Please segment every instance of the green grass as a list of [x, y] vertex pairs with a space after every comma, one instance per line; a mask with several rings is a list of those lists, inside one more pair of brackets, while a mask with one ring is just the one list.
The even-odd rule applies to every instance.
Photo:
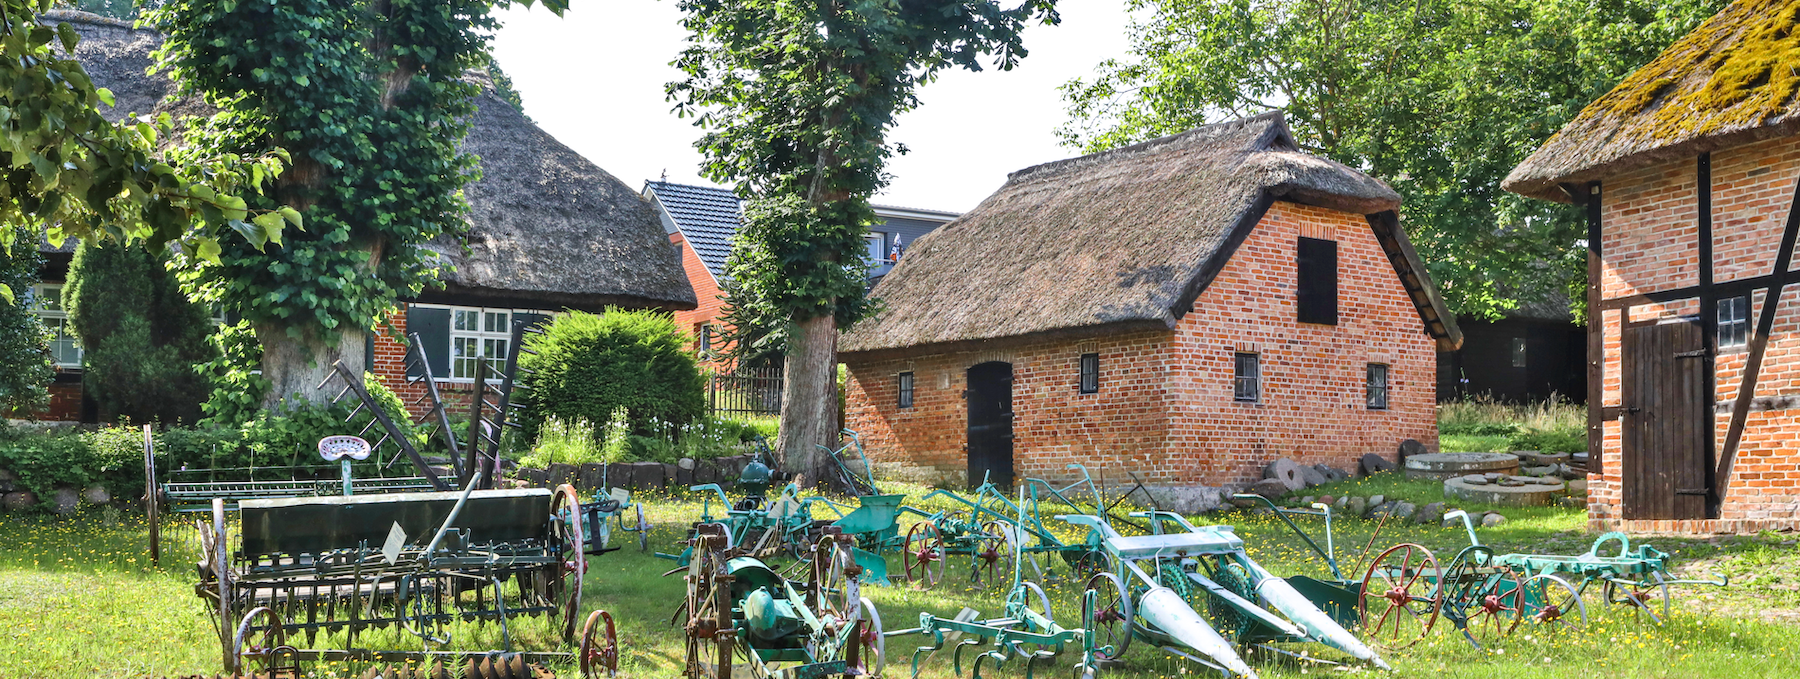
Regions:
[[1488, 436], [1460, 434], [1442, 434], [1439, 439], [1440, 452], [1510, 452], [1510, 437], [1502, 435], [1492, 435]]
[[[0, 524], [0, 679], [169, 676], [218, 672], [219, 652], [208, 616], [193, 592], [193, 529], [168, 530], [163, 564], [155, 567], [146, 561], [144, 526], [127, 518], [92, 510], [67, 520], [9, 515]], [[1551, 638], [1522, 629], [1489, 651], [1476, 650], [1444, 629], [1411, 650], [1384, 652], [1401, 677], [1795, 677], [1800, 668], [1800, 557], [1788, 536], [1768, 535], [1708, 540], [1654, 539], [1656, 547], [1672, 553], [1679, 573], [1697, 577], [1720, 571], [1732, 575], [1730, 588], [1690, 588], [1677, 592], [1675, 620], [1660, 628], [1595, 609], [1595, 623], [1583, 634]], [[680, 579], [659, 575], [673, 564], [637, 551], [634, 546], [591, 560], [585, 606], [610, 610], [618, 621], [626, 677], [678, 677], [682, 658], [682, 633], [667, 624], [683, 589]], [[991, 616], [1002, 609], [999, 589], [968, 587], [953, 566], [950, 580], [932, 592], [906, 586], [865, 589], [890, 629], [915, 626], [921, 611], [949, 617], [966, 605]], [[1479, 533], [1498, 550], [1561, 553], [1584, 552], [1592, 537], [1582, 533], [1583, 515], [1567, 509], [1507, 509], [1511, 522]], [[1328, 575], [1327, 570], [1279, 520], [1266, 514], [1243, 512], [1202, 518], [1236, 526], [1253, 558], [1278, 574]], [[1447, 561], [1468, 540], [1461, 528], [1389, 524], [1372, 540], [1376, 550], [1403, 541], [1427, 545]], [[660, 498], [650, 503], [653, 549], [670, 550], [700, 510], [698, 497]], [[1431, 501], [1432, 485], [1387, 475], [1308, 490], [1308, 494], [1390, 495], [1418, 503]], [[1104, 677], [1170, 677], [1207, 674], [1138, 642], [1121, 669], [1103, 671]], [[1375, 533], [1375, 523], [1341, 518], [1333, 524], [1338, 559], [1346, 575], [1367, 563], [1361, 550]], [[1064, 577], [1045, 578], [1059, 621], [1079, 621], [1077, 585]], [[1337, 672], [1276, 659], [1255, 658], [1250, 661], [1263, 677], [1286, 678]], [[888, 639], [888, 676], [904, 679], [909, 656], [922, 637]], [[458, 627], [457, 648], [484, 648], [498, 643], [493, 627]], [[417, 648], [403, 634], [390, 630], [364, 638], [370, 647]], [[923, 663], [924, 677], [951, 677], [947, 651]], [[1065, 677], [1072, 659], [1065, 655], [1036, 674]], [[1023, 677], [1023, 665], [1015, 662], [985, 677]], [[315, 667], [320, 676], [352, 676], [357, 667]], [[1324, 531], [1318, 519], [1303, 519], [1300, 524], [1321, 539]], [[1310, 645], [1294, 647], [1332, 658], [1332, 652]], [[543, 649], [541, 635], [526, 629], [527, 637]], [[917, 499], [924, 488], [899, 488]], [[914, 503], [937, 508], [951, 507], [948, 502]], [[571, 668], [561, 667], [559, 676], [576, 676]], [[546, 621], [520, 623], [535, 630]]]

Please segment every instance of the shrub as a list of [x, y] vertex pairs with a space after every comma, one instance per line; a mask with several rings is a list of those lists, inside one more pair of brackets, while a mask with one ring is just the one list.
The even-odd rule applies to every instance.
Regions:
[[1512, 450], [1534, 450], [1547, 453], [1556, 452], [1564, 452], [1568, 453], [1585, 451], [1587, 447], [1587, 440], [1584, 432], [1555, 431], [1528, 431], [1513, 435], [1508, 441]]
[[88, 443], [75, 433], [26, 434], [0, 444], [0, 467], [16, 473], [22, 488], [37, 495], [41, 503], [48, 504], [55, 487], [63, 485], [81, 488], [100, 479]]
[[539, 334], [529, 335], [524, 344], [529, 353], [520, 356], [520, 366], [530, 371], [527, 390], [517, 397], [526, 406], [520, 422], [529, 438], [536, 438], [545, 419], [554, 416], [567, 420], [607, 421], [619, 407], [630, 412], [632, 434], [642, 437], [667, 437], [670, 427], [678, 428], [700, 417], [704, 411], [703, 381], [692, 354], [687, 350], [688, 340], [669, 316], [657, 312], [608, 309], [602, 316], [573, 311], [559, 317]]
[[593, 424], [585, 420], [566, 421], [553, 417], [545, 421], [540, 430], [540, 436], [536, 446], [531, 453], [518, 462], [523, 466], [537, 468], [546, 468], [553, 464], [576, 464], [623, 461], [619, 459], [607, 459], [602, 453], [602, 447], [597, 443]]
[[9, 249], [0, 249], [0, 285], [5, 285], [13, 293], [11, 302], [0, 297], [0, 410], [32, 412], [46, 404], [48, 399], [47, 384], [55, 377], [48, 351], [49, 332], [28, 306], [34, 301], [29, 293], [32, 285], [39, 281], [41, 258], [36, 245], [43, 236], [36, 230], [21, 225], [0, 227], [15, 229], [13, 243]]
[[68, 315], [68, 324], [84, 348], [83, 390], [95, 400], [102, 422], [124, 418], [134, 422], [193, 423], [201, 417], [200, 403], [207, 399], [207, 377], [195, 371], [195, 365], [211, 361], [215, 352], [208, 340], [214, 326], [207, 310], [187, 298], [160, 259], [141, 244], [112, 243], [101, 245], [83, 242], [74, 255], [62, 300]]

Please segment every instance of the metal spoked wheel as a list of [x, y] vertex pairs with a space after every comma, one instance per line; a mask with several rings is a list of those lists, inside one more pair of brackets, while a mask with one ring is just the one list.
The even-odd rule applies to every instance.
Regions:
[[1038, 584], [1028, 581], [1021, 581], [1008, 595], [1005, 606], [1009, 618], [1022, 619], [1021, 610], [1029, 610], [1048, 620], [1051, 616], [1051, 602], [1045, 591]]
[[596, 610], [589, 615], [583, 627], [578, 654], [579, 669], [584, 679], [597, 679], [602, 676], [613, 677], [618, 673], [619, 652], [614, 622], [610, 614], [604, 610]]
[[1090, 576], [1084, 588], [1096, 592], [1095, 605], [1092, 611], [1084, 611], [1083, 627], [1097, 636], [1095, 647], [1095, 660], [1102, 662], [1117, 662], [1129, 648], [1134, 631], [1135, 610], [1130, 594], [1119, 578], [1112, 572], [1103, 572]]
[[867, 598], [863, 596], [860, 600], [860, 619], [866, 622], [863, 628], [861, 641], [865, 655], [863, 660], [868, 676], [880, 677], [885, 667], [885, 629], [875, 605]]
[[719, 632], [731, 628], [731, 614], [728, 588], [720, 588], [719, 583], [724, 572], [723, 551], [729, 548], [729, 541], [724, 526], [719, 524], [703, 524], [698, 526], [693, 541], [693, 554], [688, 566], [686, 598], [682, 607], [686, 613], [684, 626], [685, 640], [685, 665], [683, 674], [690, 679], [729, 677], [732, 648], [727, 636]]
[[640, 550], [640, 552], [648, 552], [648, 540], [650, 527], [645, 517], [644, 509], [642, 503], [634, 503], [637, 521], [636, 528]]
[[1359, 593], [1358, 618], [1362, 621], [1365, 638], [1372, 643], [1391, 649], [1405, 648], [1416, 643], [1428, 633], [1437, 619], [1443, 598], [1434, 590], [1433, 582], [1442, 576], [1437, 561], [1428, 548], [1416, 544], [1406, 543], [1389, 548], [1373, 560], [1365, 573]]
[[975, 584], [991, 586], [998, 583], [1001, 563], [1010, 557], [1009, 541], [1001, 523], [997, 521], [989, 521], [982, 525], [979, 533], [973, 535], [970, 581]]
[[846, 547], [831, 538], [827, 538], [819, 544], [819, 549], [823, 550], [825, 562], [814, 561], [819, 589], [818, 598], [820, 608], [819, 613], [833, 615], [841, 620], [849, 619], [860, 599], [860, 587], [847, 575], [854, 564], [854, 558]]
[[928, 589], [936, 586], [943, 578], [945, 566], [943, 538], [934, 524], [926, 522], [913, 525], [909, 530], [903, 544], [903, 568], [908, 579], [920, 587]]
[[[233, 673], [256, 674], [263, 676], [300, 676], [296, 650], [286, 643], [286, 635], [278, 615], [270, 608], [259, 606], [248, 612], [237, 626], [229, 656], [232, 662], [227, 669]], [[262, 619], [259, 627], [258, 618]]]
[[556, 489], [550, 506], [552, 543], [561, 553], [562, 562], [550, 589], [552, 601], [558, 604], [560, 638], [566, 644], [573, 642], [576, 634], [586, 566], [582, 516], [578, 494], [572, 486], [565, 484]]
[[1519, 616], [1522, 622], [1533, 625], [1542, 634], [1578, 633], [1586, 628], [1587, 618], [1585, 607], [1577, 589], [1561, 577], [1551, 574], [1540, 574], [1525, 580], [1521, 588]]
[[1450, 618], [1475, 647], [1483, 648], [1511, 632], [1519, 622], [1519, 601], [1523, 591], [1518, 576], [1509, 570], [1485, 565], [1492, 562], [1492, 550], [1484, 546], [1473, 546], [1463, 549], [1452, 562], [1439, 589], [1443, 592], [1443, 615]]
[[1652, 572], [1642, 581], [1636, 582], [1606, 579], [1602, 591], [1605, 600], [1610, 606], [1627, 608], [1641, 620], [1647, 617], [1652, 624], [1661, 625], [1669, 618], [1669, 587], [1660, 573]]

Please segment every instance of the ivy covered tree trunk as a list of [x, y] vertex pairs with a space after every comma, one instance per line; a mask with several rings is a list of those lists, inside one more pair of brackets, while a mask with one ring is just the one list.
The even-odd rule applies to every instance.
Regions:
[[834, 315], [827, 314], [792, 322], [783, 370], [783, 396], [777, 449], [782, 452], [782, 469], [802, 476], [810, 484], [829, 484], [834, 478], [821, 445], [835, 447], [838, 427], [837, 390], [836, 386], [838, 326]]
[[333, 339], [321, 339], [318, 335], [295, 337], [288, 334], [288, 326], [276, 324], [262, 324], [254, 327], [263, 351], [262, 364], [263, 375], [271, 384], [264, 399], [265, 407], [273, 407], [296, 395], [303, 400], [321, 402], [334, 397], [343, 385], [335, 382], [323, 389], [319, 387], [333, 371], [333, 365], [340, 361], [354, 373], [360, 375], [368, 366], [366, 354], [367, 331], [351, 329], [340, 330]]

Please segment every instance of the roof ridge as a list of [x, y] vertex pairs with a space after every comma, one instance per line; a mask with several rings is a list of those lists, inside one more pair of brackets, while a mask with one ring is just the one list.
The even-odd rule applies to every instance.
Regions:
[[1032, 166], [1008, 174], [1008, 182], [1054, 174], [1087, 164], [1111, 160], [1118, 157], [1154, 153], [1203, 139], [1208, 139], [1252, 125], [1268, 121], [1274, 124], [1248, 146], [1248, 150], [1263, 150], [1281, 144], [1298, 149], [1286, 124], [1284, 111], [1277, 109], [1261, 114], [1204, 125], [1185, 131], [1121, 147]]

